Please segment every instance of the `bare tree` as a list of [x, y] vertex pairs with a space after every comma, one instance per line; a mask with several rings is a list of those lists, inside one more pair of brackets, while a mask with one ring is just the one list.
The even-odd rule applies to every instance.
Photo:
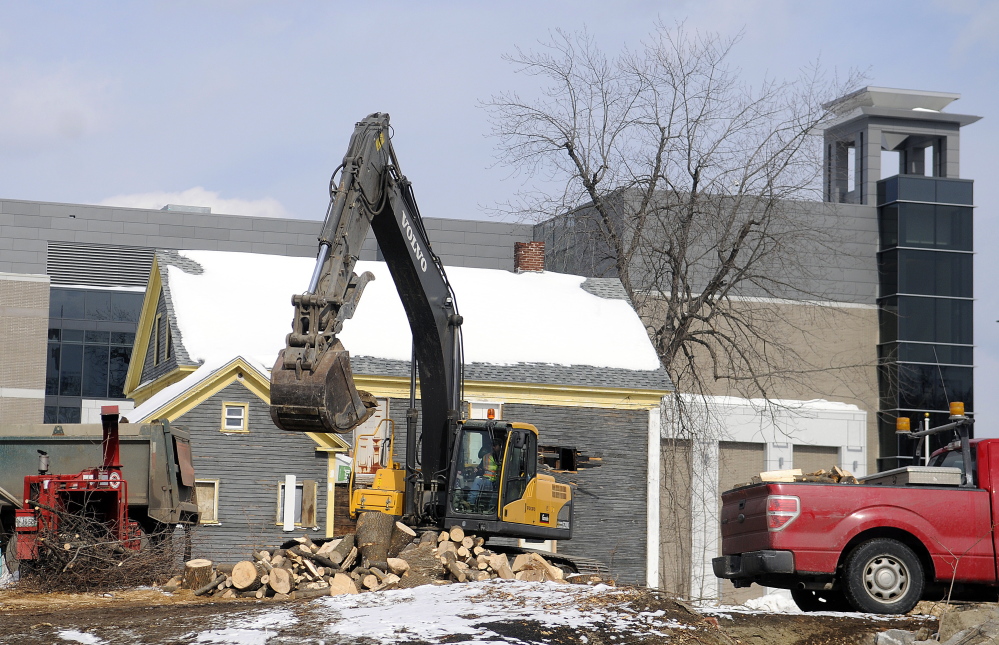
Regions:
[[802, 360], [782, 335], [782, 312], [769, 304], [775, 299], [813, 297], [815, 255], [830, 251], [829, 236], [813, 218], [802, 217], [802, 201], [819, 196], [820, 140], [812, 135], [831, 116], [821, 105], [857, 82], [856, 76], [839, 85], [827, 82], [816, 64], [792, 81], [765, 80], [757, 89], [744, 84], [730, 63], [737, 40], [659, 24], [642, 48], [609, 59], [587, 33], [557, 33], [537, 51], [518, 51], [507, 59], [542, 83], [540, 99], [524, 100], [514, 91], [495, 96], [487, 103], [501, 161], [542, 181], [546, 189], [523, 192], [509, 210], [546, 222], [555, 257], [566, 269], [618, 276], [646, 322], [660, 358], [677, 386], [689, 392], [710, 392], [713, 381], [745, 382], [745, 393], [767, 398], [774, 378], [826, 368]]
[[[861, 398], [873, 388], [873, 350], [865, 340], [869, 360], [858, 362], [855, 354], [829, 345], [829, 329], [870, 326], [871, 318], [853, 320], [842, 308], [789, 308], [788, 300], [824, 300], [822, 273], [843, 249], [834, 211], [816, 209], [821, 195], [821, 137], [812, 136], [832, 116], [822, 105], [860, 83], [856, 74], [840, 84], [827, 80], [816, 63], [790, 81], [766, 80], [755, 89], [742, 81], [731, 63], [739, 39], [688, 31], [682, 23], [671, 28], [660, 22], [642, 47], [609, 58], [589, 34], [557, 32], [536, 51], [517, 50], [508, 60], [541, 84], [538, 98], [525, 99], [513, 91], [498, 95], [486, 103], [498, 144], [498, 159], [539, 184], [502, 209], [542, 223], [554, 269], [619, 277], [643, 319], [663, 365], [682, 396], [672, 397], [665, 419], [662, 461], [663, 581], [678, 594], [697, 596], [707, 593], [704, 563], [714, 548], [704, 527], [717, 526], [718, 441], [725, 439], [723, 427], [706, 395], [732, 392], [748, 398], [812, 398], [811, 376], [833, 372], [849, 398]], [[780, 429], [771, 406], [771, 426]]]

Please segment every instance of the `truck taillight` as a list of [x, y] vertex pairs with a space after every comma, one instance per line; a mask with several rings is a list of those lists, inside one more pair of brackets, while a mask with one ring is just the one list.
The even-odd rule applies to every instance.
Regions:
[[771, 495], [767, 497], [767, 508], [766, 512], [768, 531], [778, 531], [784, 528], [800, 515], [800, 501], [798, 497], [794, 496]]

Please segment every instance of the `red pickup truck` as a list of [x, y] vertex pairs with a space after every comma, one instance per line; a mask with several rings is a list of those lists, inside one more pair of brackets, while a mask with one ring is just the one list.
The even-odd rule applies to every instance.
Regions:
[[877, 613], [906, 613], [923, 597], [942, 598], [949, 590], [973, 594], [989, 590], [994, 601], [999, 581], [997, 571], [999, 500], [999, 439], [968, 440], [972, 420], [961, 417], [947, 426], [911, 435], [918, 436], [941, 431], [959, 431], [962, 439], [934, 454], [927, 467], [903, 468], [866, 479], [861, 484], [791, 483], [764, 483], [735, 488], [722, 494], [721, 531], [723, 556], [713, 559], [714, 575], [731, 580], [738, 588], [757, 584], [789, 590], [801, 610], [854, 610]]

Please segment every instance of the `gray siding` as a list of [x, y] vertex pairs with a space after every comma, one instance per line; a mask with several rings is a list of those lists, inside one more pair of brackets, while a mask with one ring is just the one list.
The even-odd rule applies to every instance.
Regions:
[[[177, 336], [175, 334], [173, 344], [174, 350], [170, 358], [164, 360], [160, 360], [159, 364], [155, 364], [154, 355], [157, 350], [156, 335], [155, 329], [150, 332], [149, 342], [146, 348], [142, 372], [139, 380], [140, 384], [149, 382], [170, 372], [178, 366], [178, 355], [176, 349], [179, 345]], [[173, 322], [168, 315], [165, 294], [161, 293], [157, 304], [156, 313], [165, 321], [174, 326]], [[155, 316], [153, 322], [155, 328], [156, 320]], [[161, 339], [161, 343], [166, 341]]]
[[[219, 480], [218, 525], [200, 525], [195, 532], [193, 557], [205, 557], [222, 562], [235, 562], [248, 558], [253, 546], [275, 546], [304, 532], [313, 537], [325, 535], [326, 481], [327, 455], [315, 450], [316, 444], [304, 434], [281, 431], [272, 424], [267, 405], [242, 385], [233, 383], [175, 421], [176, 425], [188, 428], [192, 436], [192, 448], [196, 479]], [[287, 533], [276, 524], [278, 486], [289, 473], [300, 480], [314, 480], [317, 484], [316, 520], [320, 530], [302, 529]], [[220, 432], [223, 402], [249, 402], [249, 433], [227, 433]]]
[[[608, 564], [619, 582], [645, 584], [647, 548], [647, 472], [648, 412], [515, 404], [504, 404], [503, 419], [531, 423], [539, 427], [540, 445], [574, 447], [585, 455], [602, 458], [600, 467], [582, 469], [577, 473], [557, 474], [556, 478], [571, 485], [574, 504], [574, 538], [557, 544], [560, 553], [597, 559]], [[392, 398], [389, 407], [396, 431], [393, 455], [401, 463], [405, 463], [405, 415], [409, 400]]]

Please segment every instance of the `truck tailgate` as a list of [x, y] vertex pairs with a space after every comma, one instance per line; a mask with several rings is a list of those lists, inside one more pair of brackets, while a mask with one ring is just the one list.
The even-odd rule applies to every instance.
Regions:
[[723, 494], [721, 516], [722, 553], [726, 555], [770, 548], [770, 534], [767, 527], [766, 510], [767, 498], [770, 493], [765, 483], [729, 490]]

